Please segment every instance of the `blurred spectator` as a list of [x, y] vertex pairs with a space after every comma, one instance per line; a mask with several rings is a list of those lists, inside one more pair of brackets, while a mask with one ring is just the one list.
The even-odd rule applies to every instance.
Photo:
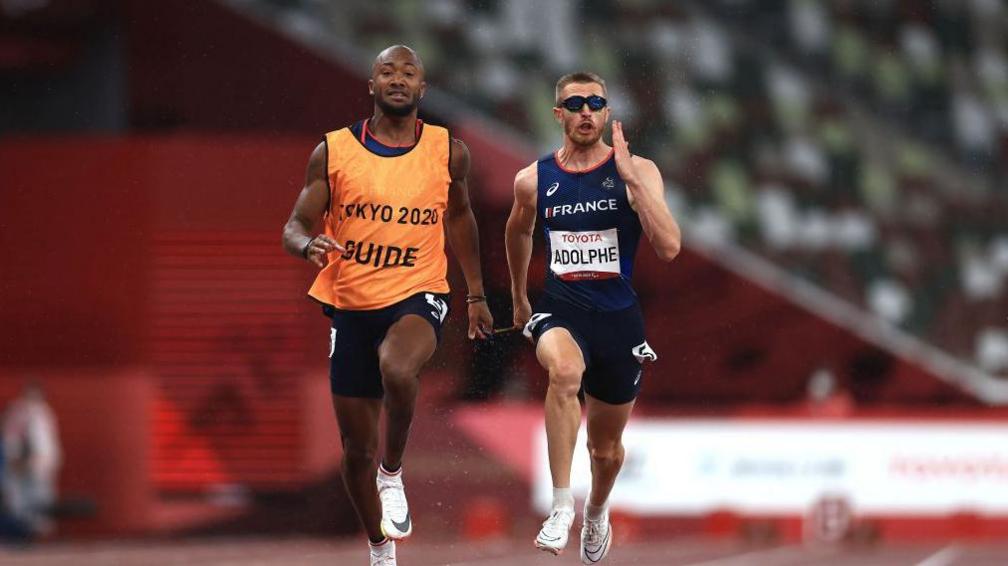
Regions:
[[1003, 290], [1003, 282], [996, 265], [987, 258], [980, 250], [973, 246], [965, 246], [960, 255], [962, 263], [961, 268], [964, 290], [968, 298], [975, 301], [998, 298]]
[[554, 0], [545, 3], [534, 0], [512, 0], [501, 4], [503, 15], [501, 22], [504, 26], [507, 43], [521, 51], [531, 51], [536, 55], [545, 59], [549, 69], [555, 72], [564, 72], [578, 63], [578, 46], [571, 44], [572, 39], [580, 37], [573, 29], [576, 4], [573, 0]]
[[869, 306], [875, 314], [887, 322], [897, 325], [901, 324], [909, 317], [912, 307], [912, 302], [909, 292], [905, 286], [896, 280], [888, 279], [881, 279], [870, 283], [868, 290], [868, 298]]
[[979, 165], [986, 165], [992, 155], [995, 141], [994, 123], [988, 109], [979, 99], [966, 89], [958, 89], [953, 96], [952, 109], [955, 128], [956, 140], [968, 160]]
[[799, 224], [800, 220], [792, 195], [784, 189], [774, 185], [766, 185], [759, 192], [757, 205], [759, 221], [765, 243], [775, 252], [787, 251], [797, 246], [799, 237]]
[[791, 137], [787, 142], [784, 153], [786, 163], [791, 173], [803, 181], [816, 186], [820, 186], [825, 183], [829, 175], [828, 164], [819, 146], [812, 140], [803, 136], [797, 135]]
[[837, 380], [832, 371], [826, 368], [819, 367], [811, 375], [807, 383], [806, 410], [810, 415], [820, 417], [842, 417], [850, 415], [853, 411], [854, 404], [852, 397], [838, 385]]
[[696, 76], [700, 81], [713, 84], [724, 84], [730, 79], [733, 72], [731, 60], [731, 43], [721, 30], [717, 27], [704, 20], [698, 19], [693, 27], [690, 45], [695, 49], [687, 60]]
[[995, 374], [1003, 374], [1008, 373], [1008, 329], [988, 327], [983, 329], [977, 337], [976, 350], [976, 358], [982, 370]]
[[3, 480], [3, 501], [9, 516], [28, 525], [34, 535], [45, 535], [52, 532], [53, 526], [49, 514], [56, 500], [58, 474], [62, 457], [56, 421], [39, 384], [33, 382], [26, 386], [19, 397], [15, 398], [8, 407], [3, 422], [3, 450], [5, 465]]
[[807, 85], [796, 72], [790, 69], [778, 65], [768, 66], [766, 81], [768, 92], [768, 96], [773, 105], [776, 119], [788, 133], [798, 131], [807, 124], [808, 115], [811, 99], [811, 93]]
[[[0, 541], [9, 542], [23, 542], [29, 540], [32, 534], [26, 523], [15, 518], [7, 511], [2, 492], [0, 492]], [[0, 484], [6, 475], [5, 461], [3, 455], [2, 444], [0, 444]]]
[[828, 49], [830, 36], [830, 22], [823, 5], [815, 0], [791, 0], [789, 17], [790, 31], [794, 37], [796, 45], [802, 52], [816, 56], [822, 56]]

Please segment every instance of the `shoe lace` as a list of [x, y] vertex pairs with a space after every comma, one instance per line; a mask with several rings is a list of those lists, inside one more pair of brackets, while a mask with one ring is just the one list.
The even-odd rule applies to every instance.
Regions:
[[379, 496], [384, 507], [398, 518], [401, 515], [405, 515], [408, 507], [402, 486], [389, 483], [379, 486]]
[[604, 520], [588, 520], [586, 519], [584, 523], [585, 529], [585, 539], [594, 543], [597, 542], [603, 538], [607, 530], [606, 526], [607, 522]]
[[549, 536], [554, 537], [561, 536], [565, 531], [569, 529], [569, 524], [573, 516], [573, 512], [562, 509], [556, 509], [551, 512], [549, 517], [544, 521], [542, 530]]

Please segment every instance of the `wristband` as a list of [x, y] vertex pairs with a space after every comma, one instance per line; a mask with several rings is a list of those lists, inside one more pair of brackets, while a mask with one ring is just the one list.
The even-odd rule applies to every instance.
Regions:
[[482, 295], [466, 295], [466, 304], [472, 304], [480, 302], [486, 302], [486, 297]]
[[310, 248], [315, 239], [314, 237], [308, 241], [302, 249], [301, 252], [302, 257], [307, 260], [309, 256], [308, 251]]

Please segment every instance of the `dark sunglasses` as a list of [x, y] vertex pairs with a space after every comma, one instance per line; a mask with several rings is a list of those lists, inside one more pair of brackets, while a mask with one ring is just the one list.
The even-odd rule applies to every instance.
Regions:
[[584, 96], [576, 95], [568, 97], [559, 104], [570, 112], [579, 112], [586, 103], [591, 111], [598, 111], [606, 107], [607, 103], [606, 99], [597, 95]]

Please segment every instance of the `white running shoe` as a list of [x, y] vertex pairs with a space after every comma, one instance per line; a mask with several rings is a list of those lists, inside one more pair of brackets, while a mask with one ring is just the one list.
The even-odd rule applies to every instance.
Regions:
[[370, 551], [370, 566], [396, 566], [395, 542], [389, 539], [384, 542], [376, 545], [369, 543]]
[[411, 536], [412, 526], [402, 480], [402, 468], [394, 474], [388, 474], [380, 465], [377, 476], [377, 486], [382, 508], [381, 528], [384, 534], [391, 539], [399, 540]]
[[593, 564], [601, 561], [607, 554], [610, 548], [612, 540], [612, 529], [609, 521], [608, 512], [601, 519], [593, 521], [585, 518], [581, 533], [581, 559], [584, 564]]
[[573, 508], [554, 508], [550, 515], [543, 523], [542, 527], [535, 540], [535, 546], [540, 549], [558, 555], [562, 552], [568, 541], [569, 532], [574, 519], [575, 514]]

